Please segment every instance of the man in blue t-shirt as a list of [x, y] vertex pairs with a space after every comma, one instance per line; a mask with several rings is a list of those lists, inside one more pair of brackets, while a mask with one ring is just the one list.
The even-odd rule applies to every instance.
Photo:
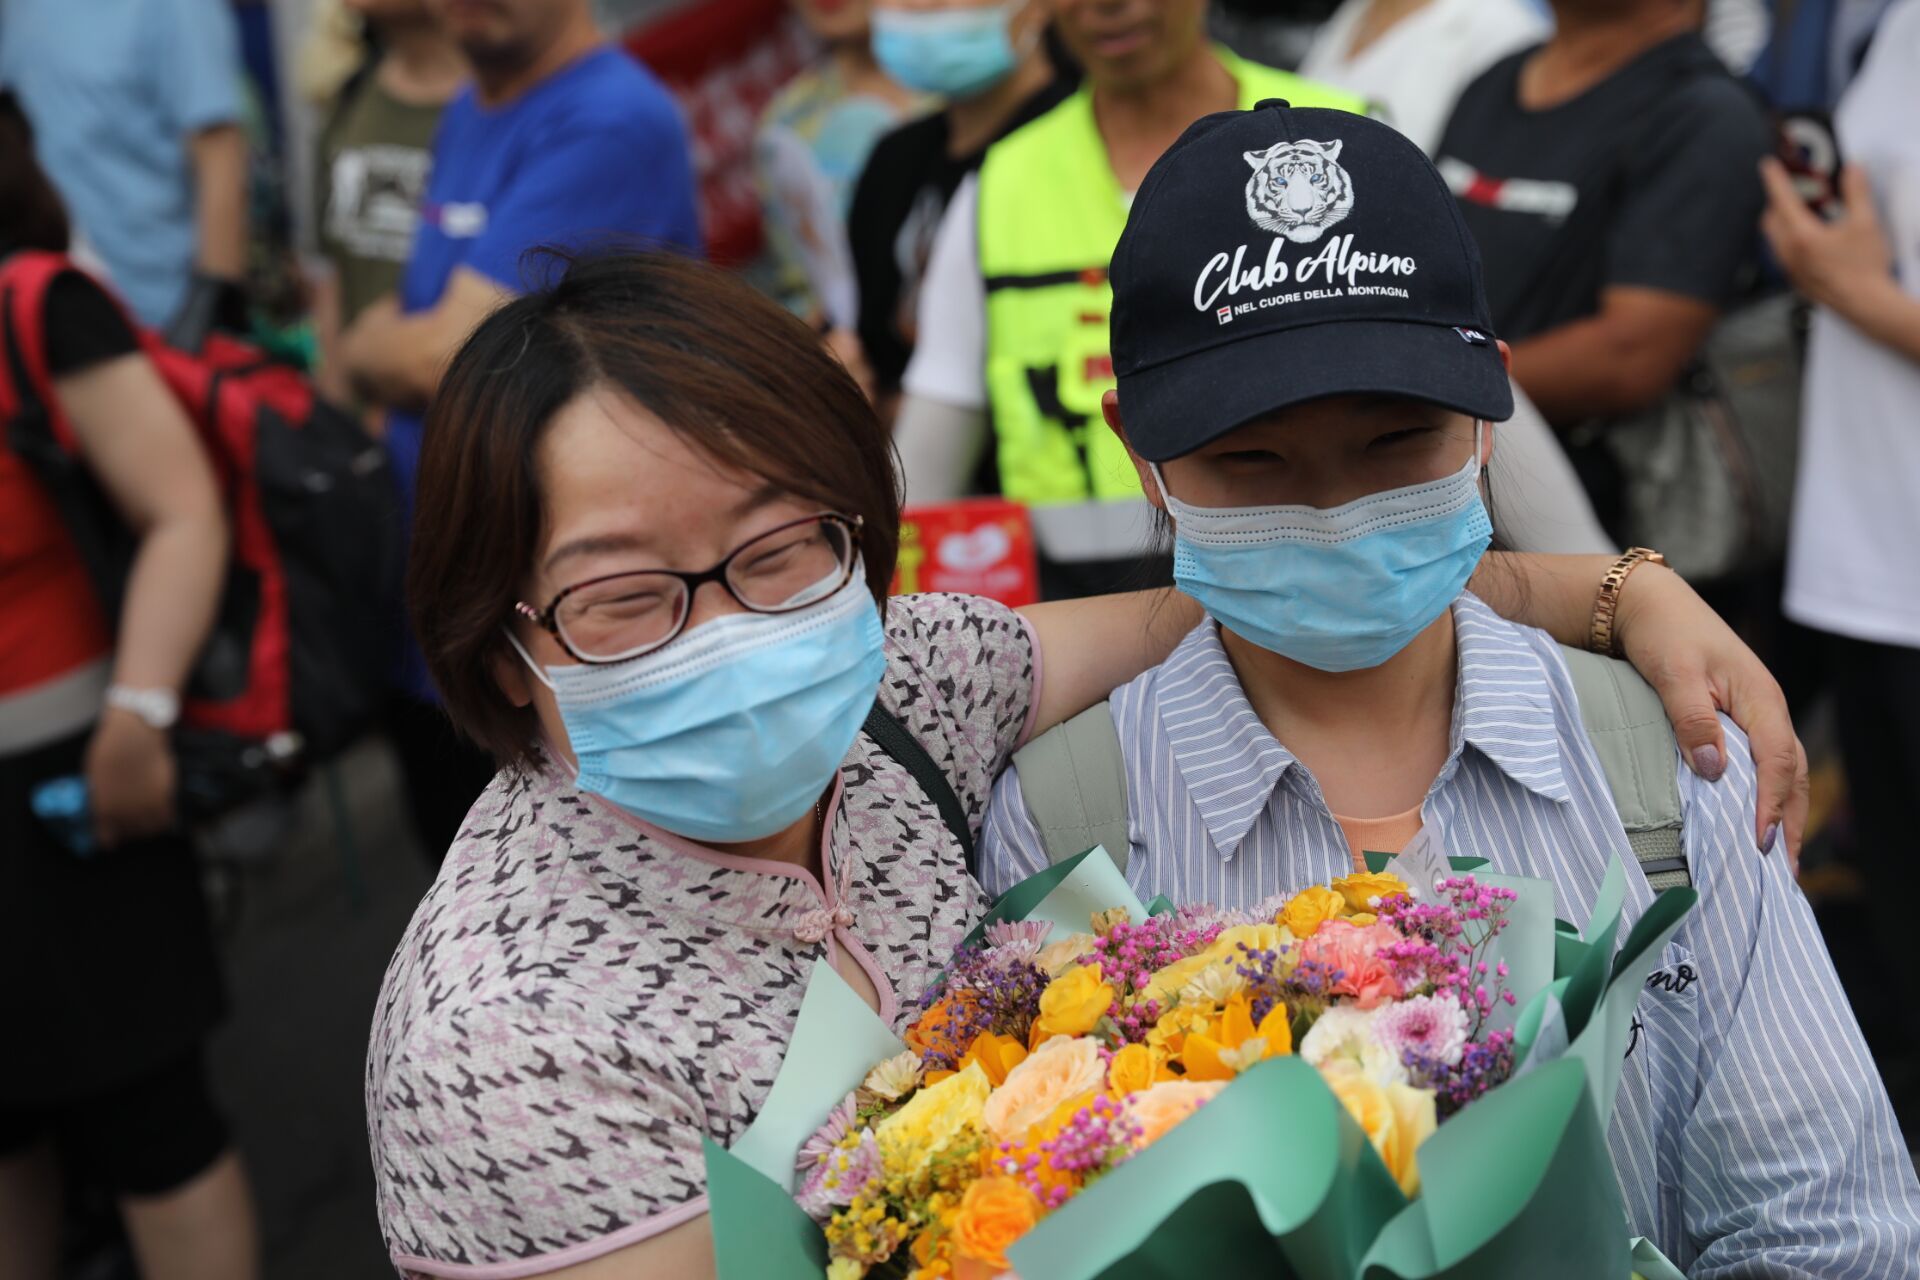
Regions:
[[[528, 250], [547, 245], [585, 248], [602, 243], [651, 244], [698, 254], [701, 246], [689, 142], [674, 102], [648, 71], [603, 39], [586, 0], [494, 0], [484, 5], [433, 0], [433, 6], [473, 66], [474, 82], [455, 97], [440, 120], [416, 239], [398, 292], [371, 303], [341, 338], [340, 359], [361, 398], [385, 410], [386, 436], [409, 524], [425, 409], [446, 362], [482, 317], [526, 282]], [[389, 727], [405, 772], [417, 832], [430, 859], [438, 861], [492, 770], [491, 763], [451, 737], [417, 650], [409, 643], [401, 674], [402, 699]]]

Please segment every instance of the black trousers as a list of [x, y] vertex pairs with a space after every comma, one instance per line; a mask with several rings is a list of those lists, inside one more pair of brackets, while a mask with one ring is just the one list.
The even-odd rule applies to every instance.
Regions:
[[[1865, 881], [1867, 919], [1885, 979], [1874, 998], [1887, 998], [1904, 1011], [1904, 1044], [1886, 1047], [1912, 1060], [1920, 1051], [1920, 1005], [1900, 994], [1920, 990], [1920, 946], [1914, 945], [1913, 904], [1920, 899], [1920, 857], [1915, 853], [1916, 797], [1920, 797], [1920, 649], [1827, 635], [1829, 676], [1835, 696], [1839, 736], [1854, 821], [1852, 861]], [[1910, 1125], [1920, 1122], [1920, 1099], [1908, 1099], [1903, 1120]]]

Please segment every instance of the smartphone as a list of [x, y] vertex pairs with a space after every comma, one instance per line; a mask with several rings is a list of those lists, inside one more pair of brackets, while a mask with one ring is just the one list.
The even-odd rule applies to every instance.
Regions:
[[1820, 217], [1831, 218], [1842, 204], [1839, 184], [1842, 158], [1831, 118], [1825, 112], [1797, 111], [1779, 116], [1776, 128], [1776, 154], [1787, 170], [1802, 200]]

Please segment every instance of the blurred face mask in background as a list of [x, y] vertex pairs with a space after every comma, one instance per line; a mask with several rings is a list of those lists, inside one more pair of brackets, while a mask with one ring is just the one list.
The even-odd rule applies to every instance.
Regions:
[[903, 87], [956, 99], [974, 96], [1009, 76], [1022, 56], [1011, 40], [1012, 17], [1023, 7], [1019, 0], [996, 6], [927, 11], [878, 8], [872, 14], [872, 50], [883, 71]]

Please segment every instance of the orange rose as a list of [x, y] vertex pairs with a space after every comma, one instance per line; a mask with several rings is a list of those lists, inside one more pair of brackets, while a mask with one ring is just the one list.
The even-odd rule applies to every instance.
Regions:
[[[1048, 1147], [1079, 1114], [1094, 1104], [1099, 1095], [1090, 1092], [1074, 1096], [1061, 1102], [1041, 1121], [1029, 1129], [1023, 1143], [1010, 1145], [992, 1159], [1002, 1161], [1010, 1158], [1041, 1191], [1049, 1194], [1057, 1190], [1072, 1194], [1080, 1189], [1083, 1180], [1079, 1173], [1057, 1169], [1052, 1162], [1052, 1154]], [[986, 1172], [994, 1172], [995, 1165], [990, 1164]], [[996, 1166], [1004, 1171], [1007, 1166], [1003, 1163]]]
[[1097, 1089], [1106, 1075], [1097, 1044], [1092, 1040], [1057, 1037], [1045, 1043], [1009, 1073], [1004, 1083], [988, 1099], [983, 1119], [991, 1136], [998, 1142], [1016, 1144], [1028, 1140], [1029, 1131], [1046, 1119], [1061, 1103]]
[[1004, 1083], [1010, 1071], [1027, 1058], [1028, 1050], [1014, 1037], [983, 1031], [974, 1041], [958, 1065], [961, 1070], [971, 1063], [979, 1063], [992, 1085], [997, 1088]]
[[1184, 1080], [1158, 1084], [1142, 1092], [1130, 1095], [1124, 1101], [1125, 1113], [1141, 1131], [1134, 1141], [1135, 1150], [1149, 1146], [1226, 1086], [1223, 1082], [1193, 1082]]
[[957, 1060], [967, 1052], [969, 1045], [956, 1040], [957, 1029], [966, 1022], [962, 1014], [968, 1014], [978, 1002], [979, 995], [970, 989], [947, 994], [923, 1013], [904, 1033], [905, 1044], [923, 1058], [938, 1057]]
[[957, 1254], [1002, 1270], [1008, 1267], [1004, 1251], [1034, 1227], [1039, 1218], [1041, 1206], [1031, 1192], [1019, 1182], [1003, 1176], [992, 1176], [978, 1179], [968, 1187], [951, 1225], [952, 1238]]

